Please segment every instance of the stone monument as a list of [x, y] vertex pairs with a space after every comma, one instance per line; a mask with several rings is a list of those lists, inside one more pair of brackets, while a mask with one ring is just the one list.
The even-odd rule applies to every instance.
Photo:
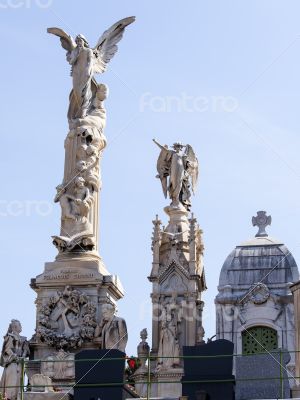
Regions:
[[[154, 141], [161, 149], [157, 163], [158, 178], [160, 179], [165, 197], [170, 196], [171, 204], [164, 209], [169, 219], [167, 226], [162, 228], [158, 216], [153, 222], [154, 227], [152, 241], [153, 260], [151, 273], [148, 279], [152, 284], [152, 299], [153, 307], [152, 324], [151, 377], [151, 396], [156, 397], [181, 397], [182, 390], [180, 382], [183, 374], [183, 363], [181, 358], [183, 346], [194, 346], [203, 342], [204, 330], [202, 324], [203, 301], [201, 299], [201, 294], [206, 288], [203, 261], [203, 250], [202, 233], [193, 214], [189, 215], [191, 204], [191, 189], [194, 193], [196, 188], [198, 175], [198, 161], [191, 146], [176, 143], [170, 148], [160, 145], [155, 139]], [[134, 377], [137, 391], [141, 391], [140, 396], [145, 395], [145, 386], [141, 383], [147, 381], [147, 371], [137, 370]]]
[[[271, 237], [266, 231], [266, 227], [271, 224], [272, 218], [264, 211], [258, 211], [256, 216], [252, 218], [252, 225], [259, 229], [254, 237], [238, 245], [230, 254], [225, 261], [220, 274], [218, 293], [215, 299], [216, 309], [216, 333], [217, 339], [226, 339], [234, 343], [236, 354], [253, 354], [268, 351], [277, 351], [281, 348], [289, 351], [291, 356], [287, 367], [290, 386], [295, 386], [295, 331], [293, 298], [290, 287], [292, 283], [299, 281], [299, 273], [295, 259], [283, 241]], [[274, 384], [269, 382], [270, 386]]]
[[[27, 372], [30, 380], [36, 388], [38, 382], [52, 382], [55, 390], [68, 391], [75, 379], [74, 354], [85, 349], [118, 349], [124, 351], [127, 341], [126, 321], [115, 316], [117, 301], [123, 297], [123, 289], [118, 277], [109, 273], [99, 253], [98, 243], [99, 207], [99, 193], [101, 189], [101, 175], [100, 162], [106, 143], [105, 131], [106, 113], [104, 104], [108, 91], [106, 85], [96, 82], [95, 75], [105, 71], [109, 62], [118, 49], [118, 43], [122, 38], [125, 28], [135, 21], [134, 16], [119, 21], [103, 33], [94, 48], [90, 47], [86, 38], [82, 35], [78, 35], [75, 40], [60, 28], [49, 28], [48, 32], [59, 37], [63, 48], [67, 51], [67, 60], [71, 66], [71, 73], [73, 86], [70, 94], [68, 114], [69, 131], [65, 140], [65, 162], [63, 180], [57, 187], [57, 192], [54, 201], [61, 205], [61, 226], [60, 233], [53, 236], [53, 243], [58, 251], [56, 260], [45, 264], [44, 272], [31, 280], [31, 287], [36, 293], [36, 331], [30, 342], [30, 359], [42, 361], [30, 364]], [[13, 370], [18, 369], [18, 362], [12, 365], [8, 362], [4, 351], [1, 359], [5, 369], [3, 380], [7, 381]], [[17, 334], [8, 331], [7, 343]], [[17, 348], [16, 357], [21, 357]]]

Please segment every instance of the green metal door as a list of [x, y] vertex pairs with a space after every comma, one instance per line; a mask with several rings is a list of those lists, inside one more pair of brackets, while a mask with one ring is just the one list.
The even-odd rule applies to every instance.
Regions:
[[252, 354], [264, 352], [274, 350], [278, 348], [277, 331], [271, 328], [263, 326], [256, 326], [246, 330], [242, 332], [242, 354]]

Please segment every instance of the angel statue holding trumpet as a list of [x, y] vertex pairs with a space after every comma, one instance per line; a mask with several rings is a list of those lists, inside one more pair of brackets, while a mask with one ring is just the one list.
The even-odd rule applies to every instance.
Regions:
[[184, 145], [181, 143], [174, 143], [170, 150], [167, 145], [163, 146], [153, 139], [154, 143], [161, 149], [157, 163], [157, 169], [158, 173], [157, 177], [161, 180], [162, 187], [165, 199], [169, 193], [169, 196], [172, 201], [170, 207], [179, 208], [184, 207], [188, 212], [191, 207], [190, 199], [191, 195], [190, 186], [192, 189], [193, 193], [195, 193], [198, 177], [198, 161], [193, 148], [189, 145]]

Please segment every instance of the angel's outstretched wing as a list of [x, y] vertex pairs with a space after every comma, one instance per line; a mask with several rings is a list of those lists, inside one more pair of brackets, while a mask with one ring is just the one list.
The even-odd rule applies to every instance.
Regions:
[[55, 35], [59, 37], [63, 48], [68, 51], [68, 53], [75, 49], [77, 45], [76, 44], [73, 38], [60, 28], [54, 28], [56, 27], [52, 28], [49, 28], [48, 27], [47, 32]]
[[167, 197], [168, 186], [168, 182], [167, 180], [170, 173], [170, 167], [171, 161], [170, 152], [167, 148], [161, 147], [161, 151], [158, 158], [157, 163], [157, 170], [158, 174], [157, 176], [161, 181], [163, 192], [166, 199]]
[[198, 180], [199, 168], [198, 160], [192, 147], [193, 146], [191, 146], [187, 144], [186, 146], [186, 150], [185, 151], [188, 168], [188, 172], [191, 177], [193, 194], [194, 193], [195, 194], [196, 189]]
[[135, 17], [128, 17], [119, 21], [113, 25], [107, 30], [103, 34], [99, 39], [94, 49], [93, 49], [95, 56], [95, 62], [94, 69], [95, 73], [103, 73], [106, 69], [108, 63], [118, 50], [117, 44], [122, 38], [124, 30], [127, 26], [135, 21]]

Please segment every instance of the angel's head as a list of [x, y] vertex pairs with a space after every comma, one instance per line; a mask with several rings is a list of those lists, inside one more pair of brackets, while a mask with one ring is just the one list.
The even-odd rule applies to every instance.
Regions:
[[78, 47], [80, 48], [85, 47], [89, 47], [89, 44], [86, 38], [81, 34], [80, 34], [76, 36], [75, 41]]
[[85, 185], [85, 179], [81, 177], [77, 177], [75, 180], [75, 186], [78, 188], [83, 188]]
[[177, 152], [183, 149], [184, 145], [180, 142], [177, 142], [173, 144], [172, 148]]

